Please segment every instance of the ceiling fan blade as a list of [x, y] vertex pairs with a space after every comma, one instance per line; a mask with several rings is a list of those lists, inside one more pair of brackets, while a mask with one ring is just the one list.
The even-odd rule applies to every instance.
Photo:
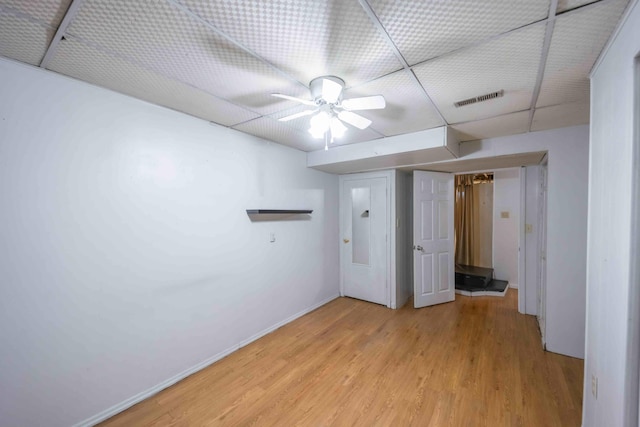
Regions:
[[338, 100], [342, 91], [343, 87], [338, 83], [334, 81], [325, 78], [323, 79], [322, 92], [322, 97], [327, 103], [331, 104], [335, 104]]
[[305, 105], [312, 106], [316, 106], [316, 104], [314, 101], [308, 100], [303, 99], [295, 97], [282, 94], [271, 94], [272, 96], [280, 98], [297, 102]]
[[363, 97], [347, 99], [342, 101], [341, 106], [346, 110], [353, 111], [362, 110], [377, 109], [381, 109], [385, 108], [386, 104], [384, 97], [381, 95], [377, 95], [373, 96]]
[[338, 118], [351, 125], [360, 129], [364, 129], [368, 127], [372, 122], [368, 119], [362, 116], [352, 112], [348, 111], [342, 111], [338, 114]]
[[332, 117], [330, 121], [330, 125], [331, 135], [336, 138], [341, 138], [348, 129], [347, 128], [342, 122], [339, 118], [334, 116], [335, 117]]
[[284, 122], [292, 120], [301, 117], [307, 116], [312, 114], [317, 110], [307, 110], [287, 116], [278, 119], [278, 121]]

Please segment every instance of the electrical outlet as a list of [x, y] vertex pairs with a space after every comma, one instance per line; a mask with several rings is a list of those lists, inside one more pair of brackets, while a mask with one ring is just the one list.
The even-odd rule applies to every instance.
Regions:
[[591, 385], [592, 390], [592, 394], [596, 400], [597, 398], [598, 380], [596, 376], [592, 374]]

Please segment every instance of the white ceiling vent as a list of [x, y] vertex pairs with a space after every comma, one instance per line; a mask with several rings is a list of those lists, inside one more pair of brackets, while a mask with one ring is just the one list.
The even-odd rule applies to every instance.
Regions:
[[460, 107], [480, 102], [482, 102], [501, 97], [504, 95], [504, 89], [499, 91], [495, 92], [463, 100], [454, 103], [455, 107]]

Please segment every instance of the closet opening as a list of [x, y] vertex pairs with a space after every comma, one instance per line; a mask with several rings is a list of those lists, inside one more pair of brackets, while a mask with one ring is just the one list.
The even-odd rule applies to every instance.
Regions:
[[[455, 236], [455, 283], [456, 293], [467, 295], [504, 295], [508, 287], [508, 281], [496, 279], [494, 272], [494, 176], [493, 172], [461, 174], [455, 176], [454, 230]], [[506, 219], [510, 218], [510, 212], [506, 211], [497, 213]]]

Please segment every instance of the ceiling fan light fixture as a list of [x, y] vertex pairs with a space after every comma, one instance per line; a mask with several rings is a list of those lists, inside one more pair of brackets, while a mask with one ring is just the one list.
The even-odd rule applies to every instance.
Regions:
[[323, 137], [326, 132], [330, 129], [330, 125], [331, 119], [328, 113], [324, 111], [320, 111], [310, 119], [310, 125], [309, 132], [313, 137], [318, 139]]
[[372, 122], [367, 118], [352, 111], [380, 109], [385, 108], [386, 102], [382, 95], [343, 99], [343, 92], [346, 84], [341, 78], [330, 75], [315, 78], [310, 81], [309, 88], [312, 100], [307, 100], [283, 94], [272, 94], [273, 96], [309, 106], [314, 106], [315, 110], [306, 110], [277, 119], [282, 122], [288, 122], [311, 114], [309, 133], [316, 139], [325, 139], [325, 149], [327, 149], [329, 142], [333, 142], [334, 138], [342, 138], [348, 129], [345, 123], [362, 130], [367, 128]]
[[325, 134], [324, 132], [320, 132], [316, 129], [312, 128], [311, 127], [308, 131], [314, 139], [321, 139], [323, 138]]

